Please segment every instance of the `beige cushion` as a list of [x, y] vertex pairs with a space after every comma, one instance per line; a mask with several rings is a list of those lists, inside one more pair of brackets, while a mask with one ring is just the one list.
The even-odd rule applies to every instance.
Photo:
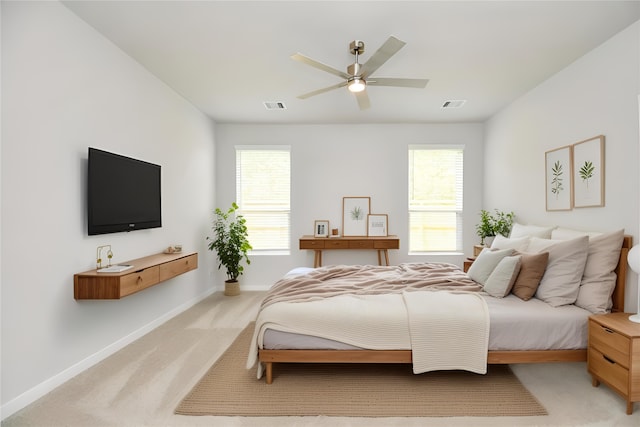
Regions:
[[540, 253], [519, 253], [520, 258], [520, 269], [513, 286], [511, 292], [522, 300], [527, 301], [533, 297], [537, 290], [547, 265], [549, 256], [549, 252], [542, 252]]
[[484, 291], [490, 295], [497, 298], [502, 298], [509, 294], [511, 291], [516, 278], [520, 270], [520, 256], [506, 256], [501, 260], [487, 279], [483, 288]]
[[612, 305], [611, 296], [615, 287], [616, 281], [616, 276], [615, 269], [618, 263], [624, 235], [623, 229], [589, 238], [588, 255], [576, 302], [575, 304], [596, 314], [605, 313], [609, 311]]
[[472, 264], [467, 273], [470, 278], [482, 285], [484, 285], [486, 281], [497, 265], [504, 257], [512, 255], [514, 251], [513, 249], [492, 250], [489, 248], [484, 248]]
[[529, 251], [536, 252], [549, 251], [549, 260], [546, 269], [535, 296], [553, 306], [560, 306], [575, 303], [578, 293], [588, 254], [588, 235], [565, 241], [558, 241], [547, 239], [532, 238], [529, 245]]
[[501, 235], [497, 235], [494, 240], [491, 246], [492, 249], [504, 249], [511, 248], [518, 251], [523, 251], [527, 249], [530, 240], [530, 236], [524, 236], [516, 238], [508, 238]]
[[518, 223], [514, 223], [509, 237], [513, 238], [526, 236], [550, 239], [552, 230], [556, 227], [550, 226], [524, 225]]

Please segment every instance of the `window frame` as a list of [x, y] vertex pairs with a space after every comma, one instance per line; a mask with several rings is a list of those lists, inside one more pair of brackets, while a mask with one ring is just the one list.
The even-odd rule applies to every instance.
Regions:
[[[276, 248], [253, 249], [248, 252], [251, 256], [274, 255], [290, 255], [292, 246], [291, 241], [291, 146], [283, 144], [281, 145], [235, 145], [235, 149], [236, 199], [239, 206], [238, 214], [243, 215], [247, 220], [246, 212], [263, 212], [270, 213], [281, 212], [286, 213], [287, 218], [286, 225], [286, 247]], [[288, 197], [288, 208], [284, 209], [271, 209], [265, 210], [245, 209], [242, 199], [242, 172], [239, 167], [240, 165], [242, 153], [248, 151], [261, 151], [265, 152], [274, 151], [280, 151], [287, 152], [289, 161], [288, 180], [288, 187], [287, 191]], [[248, 219], [247, 224], [251, 232], [251, 224]], [[251, 243], [251, 233], [249, 237]]]
[[[445, 254], [449, 255], [463, 252], [464, 210], [464, 168], [465, 144], [409, 144], [407, 151], [407, 168], [407, 223], [408, 255], [430, 255]], [[457, 172], [460, 181], [455, 183], [457, 188], [455, 207], [452, 209], [434, 209], [433, 207], [417, 208], [411, 196], [412, 180], [413, 169], [410, 163], [411, 161], [412, 151], [420, 151], [422, 150], [426, 151], [437, 150], [451, 150], [460, 152], [460, 168]], [[412, 213], [419, 213], [421, 212], [432, 213], [443, 212], [448, 212], [455, 213], [455, 220], [456, 226], [455, 231], [456, 244], [454, 249], [442, 249], [426, 250], [412, 249], [412, 223], [411, 219]]]

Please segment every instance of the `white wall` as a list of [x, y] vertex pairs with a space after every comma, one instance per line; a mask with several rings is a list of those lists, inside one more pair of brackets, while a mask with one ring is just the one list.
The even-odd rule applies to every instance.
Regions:
[[[578, 60], [519, 99], [486, 123], [485, 144], [484, 208], [514, 209], [519, 221], [526, 223], [557, 225], [575, 228], [606, 231], [621, 228], [634, 237], [634, 242], [639, 244], [639, 178], [638, 95], [640, 91], [640, 23], [636, 23]], [[605, 206], [553, 212], [545, 211], [545, 152], [581, 141], [601, 134], [605, 136]], [[637, 277], [630, 275], [625, 309], [636, 312]]]
[[[329, 220], [331, 227], [342, 227], [342, 197], [347, 196], [371, 196], [371, 213], [389, 214], [389, 233], [400, 237], [400, 250], [389, 250], [391, 263], [431, 260], [455, 263], [462, 266], [463, 254], [448, 256], [408, 256], [407, 234], [408, 144], [465, 144], [464, 209], [469, 213], [464, 220], [464, 238], [466, 255], [471, 255], [473, 243], [479, 243], [475, 231], [482, 198], [482, 124], [429, 125], [264, 125], [216, 124], [216, 150], [217, 202], [219, 207], [226, 209], [235, 199], [235, 145], [265, 145], [282, 144], [291, 146], [292, 171], [291, 176], [291, 256], [252, 256], [250, 265], [240, 280], [244, 289], [266, 289], [291, 268], [313, 265], [313, 251], [298, 250], [298, 238], [312, 233], [315, 219]], [[368, 264], [377, 262], [376, 251], [324, 251], [323, 264]]]
[[[58, 2], [2, 2], [2, 189], [1, 289], [2, 293], [2, 408], [4, 417], [181, 310], [213, 290], [213, 278], [208, 274], [213, 264], [205, 243], [214, 196], [214, 123]], [[85, 195], [87, 146], [93, 146], [162, 165], [163, 228], [87, 237]], [[111, 243], [117, 262], [157, 253], [172, 242], [181, 242], [186, 249], [200, 252], [200, 269], [118, 301], [75, 301], [73, 297], [73, 274], [94, 268], [96, 246]]]

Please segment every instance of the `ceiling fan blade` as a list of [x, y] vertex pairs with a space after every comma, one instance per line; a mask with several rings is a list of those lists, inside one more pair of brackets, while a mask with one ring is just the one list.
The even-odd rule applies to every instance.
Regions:
[[345, 87], [347, 85], [347, 81], [345, 81], [334, 85], [320, 89], [304, 94], [298, 96], [297, 98], [302, 99], [304, 99], [333, 90], [341, 87]]
[[374, 72], [403, 47], [406, 43], [392, 36], [390, 36], [387, 40], [367, 61], [363, 66], [361, 75], [365, 78]]
[[402, 87], [417, 88], [424, 88], [430, 80], [426, 79], [416, 79], [394, 78], [375, 78], [371, 77], [370, 79], [366, 80], [367, 85], [384, 86]]
[[344, 79], [349, 79], [351, 76], [346, 73], [327, 65], [312, 59], [299, 53], [297, 53], [291, 56], [292, 59], [306, 64], [321, 70], [335, 75]]
[[366, 90], [363, 91], [355, 93], [358, 104], [360, 108], [360, 110], [365, 110], [369, 108], [370, 108], [370, 101], [368, 96]]

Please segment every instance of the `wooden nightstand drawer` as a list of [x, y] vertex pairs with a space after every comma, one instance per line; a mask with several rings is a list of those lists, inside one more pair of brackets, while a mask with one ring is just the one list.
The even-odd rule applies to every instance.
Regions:
[[349, 241], [349, 248], [352, 249], [373, 249], [374, 247], [374, 241], [372, 240], [357, 240], [353, 241]]
[[325, 241], [323, 240], [300, 240], [299, 245], [300, 245], [300, 249], [323, 249], [325, 246]]
[[630, 340], [613, 329], [606, 327], [590, 319], [589, 326], [589, 335], [590, 345], [611, 359], [627, 368], [629, 367], [629, 356]]
[[589, 318], [588, 328], [589, 332], [587, 369], [592, 376], [592, 385], [596, 388], [602, 381], [623, 397], [627, 401], [626, 414], [633, 414], [633, 403], [640, 401], [640, 324], [631, 322], [629, 318], [629, 313], [616, 312], [616, 313], [594, 315]]
[[329, 240], [325, 242], [325, 248], [328, 249], [347, 249], [349, 246], [348, 242], [343, 240]]
[[613, 388], [624, 395], [628, 394], [629, 376], [629, 370], [617, 363], [597, 350], [592, 348], [589, 350], [588, 359], [589, 371], [596, 375]]

